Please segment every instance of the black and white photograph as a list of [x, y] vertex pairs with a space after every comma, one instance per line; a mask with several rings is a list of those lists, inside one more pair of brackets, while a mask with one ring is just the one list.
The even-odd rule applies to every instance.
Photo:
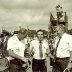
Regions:
[[0, 72], [72, 72], [72, 0], [0, 0]]

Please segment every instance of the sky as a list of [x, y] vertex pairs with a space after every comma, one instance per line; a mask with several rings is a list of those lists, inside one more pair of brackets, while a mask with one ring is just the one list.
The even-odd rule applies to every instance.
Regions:
[[0, 31], [3, 29], [5, 29], [11, 32], [11, 31], [18, 30], [20, 26], [24, 28], [34, 29], [34, 30], [43, 29], [48, 30], [49, 19], [50, 17], [50, 12], [54, 13], [55, 15], [55, 8], [57, 5], [61, 5], [63, 8], [63, 10], [67, 12], [68, 18], [68, 28], [71, 29], [72, 27], [72, 0], [0, 0]]

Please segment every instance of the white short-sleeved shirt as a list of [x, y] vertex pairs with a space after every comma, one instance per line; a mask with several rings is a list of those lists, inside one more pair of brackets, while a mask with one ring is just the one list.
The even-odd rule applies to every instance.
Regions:
[[33, 58], [35, 59], [39, 59], [37, 60], [42, 59], [46, 59], [46, 52], [47, 48], [49, 53], [50, 52], [48, 42], [45, 40], [42, 41], [42, 48], [43, 56], [44, 57], [40, 58], [39, 53], [39, 40], [38, 39], [36, 40], [31, 41], [30, 48], [30, 50], [33, 50], [34, 52]]
[[[22, 57], [24, 57], [24, 55], [25, 45], [21, 42], [19, 40], [15, 34], [14, 36], [13, 36], [8, 40], [7, 49], [7, 50], [11, 49], [14, 53]], [[14, 59], [11, 57], [9, 57], [9, 60]]]
[[[57, 48], [56, 56], [60, 58], [69, 57], [70, 57], [70, 51], [72, 51], [72, 36], [66, 33], [64, 33], [61, 38], [61, 39]], [[59, 40], [58, 36], [55, 40], [54, 48], [56, 48], [58, 40]]]

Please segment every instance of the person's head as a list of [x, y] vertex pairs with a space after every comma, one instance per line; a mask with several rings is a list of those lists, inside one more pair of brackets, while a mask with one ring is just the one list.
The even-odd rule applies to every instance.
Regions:
[[4, 30], [2, 30], [2, 34], [5, 36], [10, 36], [10, 33], [8, 31]]
[[3, 42], [4, 40], [4, 34], [0, 34], [1, 41]]
[[64, 25], [60, 24], [61, 25], [57, 25], [55, 31], [56, 29], [57, 35], [59, 35], [60, 36], [66, 32], [66, 29]]
[[38, 30], [37, 32], [37, 36], [40, 42], [41, 41], [42, 41], [44, 37], [44, 33], [43, 30]]
[[19, 40], [23, 40], [27, 35], [27, 30], [23, 28], [21, 28], [18, 33], [17, 36]]

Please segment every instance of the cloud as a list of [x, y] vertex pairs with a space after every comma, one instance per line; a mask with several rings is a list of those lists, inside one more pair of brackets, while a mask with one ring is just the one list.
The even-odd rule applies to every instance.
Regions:
[[29, 28], [34, 29], [38, 29], [40, 28], [48, 30], [46, 29], [48, 29], [48, 25], [49, 21], [50, 13], [51, 12], [55, 14], [56, 11], [55, 10], [56, 5], [61, 4], [62, 7], [63, 5], [63, 10], [67, 12], [67, 14], [69, 17], [68, 16], [69, 20], [69, 28], [71, 28], [72, 26], [71, 27], [72, 20], [71, 22], [72, 16], [71, 18], [72, 14], [72, 0], [0, 0], [0, 27], [1, 27], [0, 29], [5, 28], [9, 30], [10, 32], [13, 28], [13, 30], [19, 29], [19, 25], [20, 26], [27, 28], [27, 25], [29, 25]]
[[25, 9], [30, 8], [37, 9], [40, 8], [38, 9], [42, 8], [45, 8], [48, 3], [47, 4], [47, 0], [42, 1], [44, 0], [0, 0], [0, 6], [4, 7], [5, 8], [11, 9], [16, 8], [27, 8]]
[[[48, 19], [49, 17], [44, 14], [44, 12], [37, 11], [31, 10], [25, 10], [21, 9], [13, 10], [9, 11], [11, 10], [1, 9], [0, 10], [0, 27], [7, 29], [11, 31], [13, 28], [15, 30], [19, 28], [19, 26], [21, 26], [25, 28], [27, 28], [27, 26], [28, 24], [31, 29], [34, 28], [32, 29], [37, 29], [42, 28], [46, 26], [46, 24], [48, 24], [48, 20], [50, 19]], [[47, 23], [46, 23], [46, 22], [47, 22]]]

